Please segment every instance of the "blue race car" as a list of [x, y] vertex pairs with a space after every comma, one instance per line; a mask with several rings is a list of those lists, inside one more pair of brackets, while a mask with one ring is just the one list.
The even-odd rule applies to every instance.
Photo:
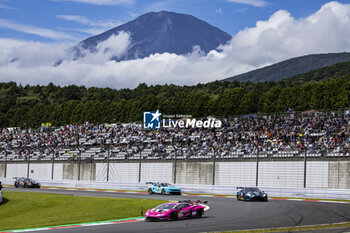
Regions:
[[177, 188], [172, 185], [168, 183], [164, 183], [158, 182], [154, 183], [152, 182], [148, 182], [145, 184], [151, 184], [151, 185], [148, 189], [148, 193], [151, 194], [157, 193], [160, 194], [164, 195], [167, 194], [172, 194], [181, 195], [181, 189], [179, 188]]
[[17, 178], [19, 177], [15, 177], [14, 187], [17, 188], [21, 187], [22, 188], [40, 188], [41, 186], [39, 182], [33, 180], [33, 179], [23, 177]]
[[259, 200], [267, 202], [268, 200], [268, 196], [266, 193], [255, 187], [237, 187], [237, 189], [241, 189], [237, 192], [237, 200]]

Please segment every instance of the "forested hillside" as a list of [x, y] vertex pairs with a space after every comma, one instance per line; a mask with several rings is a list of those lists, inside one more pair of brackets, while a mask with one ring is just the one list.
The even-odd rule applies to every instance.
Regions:
[[165, 114], [190, 114], [194, 117], [213, 116], [225, 117], [250, 113], [267, 113], [282, 112], [288, 107], [298, 111], [313, 109], [339, 109], [350, 108], [350, 62], [339, 64], [293, 77], [279, 82], [264, 82], [260, 83], [244, 82], [214, 82], [192, 86], [161, 85], [149, 86], [143, 83], [134, 89], [124, 89], [118, 90], [107, 88], [87, 88], [73, 85], [62, 87], [51, 84], [44, 86], [22, 86], [13, 82], [5, 83], [0, 83], [0, 127], [20, 126], [37, 127], [44, 122], [49, 122], [57, 126], [69, 123], [98, 122], [102, 123], [119, 122], [133, 122], [142, 120], [142, 111], [159, 110]]
[[314, 70], [333, 65], [339, 63], [346, 62], [350, 61], [350, 53], [331, 53], [329, 54], [315, 54], [298, 57], [290, 59], [268, 66], [258, 69], [242, 74], [228, 78], [222, 81], [242, 81], [240, 82], [249, 81], [254, 82], [275, 81], [279, 81], [283, 79], [288, 78]]

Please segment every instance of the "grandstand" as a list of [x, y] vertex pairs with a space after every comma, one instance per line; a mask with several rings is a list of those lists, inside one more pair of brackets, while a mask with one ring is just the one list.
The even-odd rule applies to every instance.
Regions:
[[61, 127], [41, 127], [37, 129], [24, 129], [14, 128], [0, 130], [0, 177], [8, 178], [22, 176], [41, 180], [70, 181], [85, 181], [131, 183], [153, 181], [176, 182], [180, 184], [223, 185], [246, 186], [263, 185], [267, 187], [297, 187], [350, 189], [350, 173], [348, 169], [350, 165], [350, 117], [349, 113], [335, 114], [321, 114], [292, 114], [285, 116], [273, 117], [235, 118], [231, 121], [223, 121], [223, 127], [218, 129], [184, 128], [168, 128], [156, 130], [144, 130], [139, 124], [94, 124], [90, 123], [65, 125]]
[[321, 158], [350, 157], [349, 150], [350, 140], [350, 118], [348, 114], [314, 114], [312, 115], [286, 116], [272, 119], [266, 118], [237, 119], [231, 122], [226, 121], [221, 129], [212, 130], [198, 129], [187, 129], [143, 130], [140, 125], [134, 124], [112, 125], [96, 125], [88, 123], [80, 125], [66, 125], [58, 128], [50, 127], [42, 127], [38, 129], [2, 129], [0, 136], [0, 161], [49, 160], [64, 160], [85, 159], [104, 160], [108, 157], [112, 160], [136, 160], [141, 158], [147, 160], [169, 160], [174, 158], [176, 153], [177, 159], [192, 160], [202, 160], [211, 159], [215, 154], [217, 159], [255, 159], [258, 153], [260, 158], [295, 158], [304, 157], [306, 147], [306, 157]]
[[261, 159], [296, 159], [304, 156], [306, 151], [306, 156], [312, 158], [346, 158], [350, 157], [349, 151], [350, 147], [350, 119], [349, 114], [329, 114], [293, 115], [274, 118], [253, 118], [243, 119], [237, 118], [232, 122], [225, 121], [223, 128], [214, 130], [209, 129], [185, 129], [143, 130], [140, 125], [134, 124], [96, 125], [88, 123], [77, 125], [67, 125], [60, 127], [42, 127], [38, 129], [24, 129], [14, 128], [1, 130], [0, 137], [0, 161], [53, 160], [74, 160], [79, 159], [84, 160], [88, 159], [99, 160], [136, 160], [140, 159], [145, 160], [170, 160], [176, 158], [182, 160], [205, 160], [212, 159], [214, 155], [219, 159], [255, 159], [258, 153]]

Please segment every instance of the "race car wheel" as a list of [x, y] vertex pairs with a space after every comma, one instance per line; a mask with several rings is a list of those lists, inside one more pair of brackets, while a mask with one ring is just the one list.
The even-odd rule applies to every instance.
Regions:
[[163, 189], [162, 188], [161, 195], [165, 195], [165, 190]]
[[170, 216], [170, 220], [173, 221], [178, 220], [178, 213], [176, 212], [172, 212]]
[[14, 188], [18, 188], [18, 184], [13, 185], [16, 187]]
[[150, 187], [148, 190], [148, 194], [152, 195], [154, 193]]
[[202, 217], [203, 213], [203, 211], [201, 210], [197, 210], [196, 213], [196, 217], [198, 218]]
[[267, 197], [263, 200], [266, 202], [268, 202], [268, 197]]
[[236, 196], [237, 200], [240, 200], [239, 195], [237, 192]]

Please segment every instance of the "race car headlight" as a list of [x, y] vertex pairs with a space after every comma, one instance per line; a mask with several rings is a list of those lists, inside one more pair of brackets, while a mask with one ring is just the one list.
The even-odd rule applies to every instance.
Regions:
[[263, 193], [263, 196], [267, 196], [267, 194], [265, 193]]
[[248, 193], [247, 196], [253, 196], [253, 194], [252, 193]]

